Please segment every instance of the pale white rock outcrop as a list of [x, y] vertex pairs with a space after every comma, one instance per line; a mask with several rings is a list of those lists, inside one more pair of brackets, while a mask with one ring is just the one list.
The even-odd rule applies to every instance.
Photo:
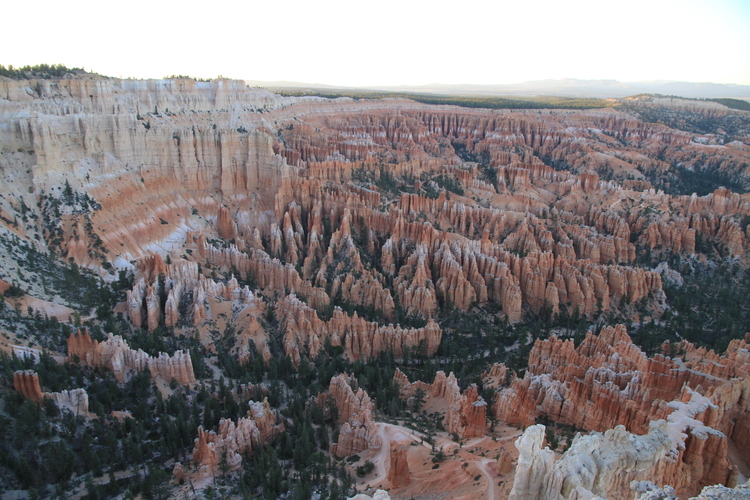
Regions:
[[712, 480], [715, 464], [711, 454], [695, 452], [698, 450], [710, 450], [725, 443], [726, 435], [703, 424], [699, 418], [717, 408], [706, 397], [686, 388], [685, 400], [668, 403], [674, 410], [666, 420], [651, 421], [649, 433], [642, 435], [630, 433], [621, 425], [602, 433], [594, 432], [588, 435], [577, 435], [566, 453], [556, 462], [553, 452], [547, 448], [542, 449], [545, 436], [545, 427], [541, 425], [530, 426], [515, 444], [520, 453], [510, 500], [578, 500], [600, 498], [612, 500], [630, 500], [634, 497], [631, 488], [642, 487], [647, 480], [661, 485], [672, 484], [678, 492], [684, 492], [687, 486], [695, 486], [721, 482], [733, 483], [731, 471], [726, 470], [719, 480]]
[[[721, 485], [709, 486], [705, 487], [699, 495], [691, 498], [688, 500], [737, 500], [750, 499], [750, 484], [744, 484], [734, 488], [730, 488]], [[680, 500], [675, 494], [674, 488], [667, 486], [661, 488], [648, 481], [634, 482], [630, 487], [637, 493], [641, 493], [635, 500]]]
[[391, 498], [388, 492], [384, 490], [379, 489], [371, 496], [364, 494], [359, 494], [349, 498], [348, 500], [390, 500]]
[[544, 498], [545, 480], [550, 472], [555, 460], [553, 452], [549, 448], [541, 449], [545, 438], [545, 425], [535, 425], [530, 427], [515, 441], [515, 445], [519, 452], [518, 464], [516, 470], [513, 488], [510, 493], [509, 500], [516, 500], [540, 498]]

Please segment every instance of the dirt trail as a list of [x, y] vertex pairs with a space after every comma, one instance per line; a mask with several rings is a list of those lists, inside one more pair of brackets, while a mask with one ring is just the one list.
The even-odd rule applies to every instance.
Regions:
[[476, 466], [487, 479], [488, 481], [487, 496], [488, 500], [494, 500], [495, 496], [494, 490], [495, 486], [493, 478], [487, 470], [485, 466], [493, 460], [489, 459], [479, 460], [474, 462]]
[[390, 439], [385, 428], [386, 424], [380, 423], [378, 426], [377, 435], [381, 441], [381, 446], [376, 455], [372, 458], [372, 462], [375, 466], [375, 475], [372, 480], [368, 481], [370, 485], [374, 486], [378, 484], [386, 478], [385, 462], [388, 457], [385, 453], [389, 453], [390, 447]]
[[390, 459], [390, 445], [391, 441], [403, 441], [409, 439], [413, 441], [420, 442], [422, 446], [431, 449], [431, 446], [422, 442], [423, 438], [407, 428], [400, 426], [380, 422], [378, 428], [376, 435], [380, 438], [381, 442], [380, 448], [371, 460], [375, 467], [375, 473], [372, 479], [367, 482], [374, 487], [387, 479], [387, 471], [386, 467], [387, 463]]

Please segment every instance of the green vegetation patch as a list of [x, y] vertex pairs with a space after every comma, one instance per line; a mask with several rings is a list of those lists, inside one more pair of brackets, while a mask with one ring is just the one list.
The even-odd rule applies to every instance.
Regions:
[[67, 74], [75, 74], [88, 73], [82, 68], [69, 68], [62, 64], [40, 64], [32, 66], [28, 65], [18, 68], [14, 68], [12, 64], [7, 67], [0, 65], [0, 76], [2, 76], [17, 80], [35, 78], [59, 78], [63, 77]]
[[750, 111], [750, 102], [743, 100], [739, 99], [727, 98], [717, 98], [708, 100], [718, 103], [723, 105], [732, 109], [747, 111]]
[[355, 99], [375, 99], [398, 98], [408, 99], [425, 104], [444, 105], [452, 105], [471, 108], [502, 109], [590, 109], [614, 107], [618, 104], [611, 100], [591, 98], [535, 97], [509, 99], [504, 97], [488, 96], [460, 96], [403, 92], [390, 92], [347, 90], [338, 90], [332, 91], [317, 89], [284, 90], [272, 89], [278, 94], [284, 96], [314, 96], [332, 99], [342, 97], [347, 97]]

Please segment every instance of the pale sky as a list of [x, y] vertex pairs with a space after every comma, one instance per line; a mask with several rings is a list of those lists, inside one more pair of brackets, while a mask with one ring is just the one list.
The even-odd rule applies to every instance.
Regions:
[[605, 0], [464, 0], [460, 2], [389, 0], [366, 2], [353, 0], [225, 1], [180, 1], [136, 0], [116, 2], [97, 0], [40, 0], [32, 2], [5, 2], [0, 11], [4, 21], [0, 36], [0, 64], [17, 66], [42, 63], [62, 63], [117, 77], [158, 78], [173, 74], [273, 81], [284, 80], [341, 85], [418, 85], [432, 83], [500, 84], [552, 78], [613, 79], [622, 81], [663, 80], [750, 84], [750, 0], [631, 0], [616, 2]]

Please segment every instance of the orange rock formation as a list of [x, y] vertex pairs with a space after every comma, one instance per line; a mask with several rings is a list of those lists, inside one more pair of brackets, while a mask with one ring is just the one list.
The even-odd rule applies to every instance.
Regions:
[[179, 350], [170, 356], [165, 353], [159, 353], [158, 357], [154, 358], [140, 350], [136, 351], [132, 350], [123, 339], [110, 333], [106, 341], [100, 342], [92, 339], [86, 329], [79, 329], [77, 333], [71, 335], [68, 339], [68, 358], [71, 362], [76, 359], [87, 366], [96, 367], [102, 366], [112, 371], [119, 381], [125, 381], [128, 371], [140, 372], [149, 368], [152, 377], [160, 376], [168, 381], [175, 380], [182, 385], [196, 383], [190, 354]]
[[265, 447], [277, 434], [283, 430], [283, 424], [277, 424], [278, 418], [265, 399], [262, 403], [250, 401], [247, 417], [238, 419], [237, 423], [227, 419], [220, 420], [218, 433], [211, 431], [205, 431], [201, 425], [198, 429], [198, 436], [195, 440], [195, 446], [193, 452], [193, 461], [206, 470], [215, 469], [224, 459], [231, 470], [238, 470], [241, 466], [242, 456], [248, 456], [259, 447]]
[[345, 373], [332, 378], [329, 385], [328, 395], [334, 402], [338, 411], [339, 423], [342, 424], [339, 434], [338, 442], [332, 446], [332, 453], [340, 458], [374, 447], [380, 447], [380, 438], [376, 435], [377, 425], [372, 418], [372, 403], [366, 392], [360, 388], [355, 392], [351, 388], [351, 379]]
[[411, 479], [407, 457], [407, 451], [410, 445], [406, 444], [392, 442], [390, 446], [390, 463], [388, 471], [387, 478], [390, 483], [392, 488], [398, 488], [409, 485]]
[[284, 350], [297, 364], [303, 354], [315, 358], [323, 346], [326, 338], [330, 339], [331, 345], [344, 347], [344, 353], [350, 359], [370, 359], [387, 350], [391, 350], [396, 358], [402, 357], [406, 347], [415, 348], [423, 344], [427, 355], [432, 356], [437, 352], [442, 335], [440, 327], [431, 319], [424, 328], [403, 328], [391, 325], [385, 326], [362, 319], [355, 312], [353, 316], [348, 316], [338, 307], [334, 309], [333, 317], [327, 322], [320, 319], [315, 311], [291, 294], [277, 303], [276, 314], [284, 328]]
[[[623, 326], [605, 327], [598, 336], [590, 333], [576, 350], [571, 339], [563, 341], [554, 337], [536, 342], [530, 356], [528, 372], [523, 379], [514, 378], [509, 388], [498, 392], [494, 415], [500, 420], [518, 425], [532, 425], [537, 415], [544, 415], [552, 420], [588, 430], [605, 431], [620, 426], [636, 434], [653, 433], [653, 420], [672, 421], [691, 437], [679, 448], [682, 463], [692, 464], [692, 475], [674, 468], [659, 473], [663, 484], [671, 484], [683, 491], [691, 485], [702, 484], [729, 483], [733, 474], [727, 458], [730, 439], [739, 450], [748, 449], [748, 434], [738, 422], [747, 422], [750, 415], [744, 402], [750, 386], [750, 362], [747, 340], [733, 340], [723, 356], [695, 348], [689, 342], [676, 345], [676, 352], [684, 352], [684, 357], [669, 358], [659, 354], [649, 359], [632, 343]], [[681, 474], [692, 477], [692, 481], [675, 478]], [[689, 417], [680, 416], [683, 410], [689, 413]], [[750, 458], [743, 450], [743, 460]]]
[[37, 373], [31, 370], [14, 371], [13, 378], [14, 389], [21, 394], [24, 398], [33, 400], [38, 403], [42, 401], [43, 397]]
[[438, 371], [432, 385], [419, 381], [411, 384], [405, 374], [398, 369], [394, 375], [394, 383], [400, 387], [399, 394], [402, 399], [408, 399], [414, 396], [417, 390], [421, 389], [427, 397], [444, 398], [446, 402], [446, 421], [448, 432], [456, 434], [462, 438], [480, 437], [485, 435], [487, 403], [478, 394], [477, 384], [472, 384], [462, 394], [456, 378], [452, 372], [446, 377], [443, 371]]

